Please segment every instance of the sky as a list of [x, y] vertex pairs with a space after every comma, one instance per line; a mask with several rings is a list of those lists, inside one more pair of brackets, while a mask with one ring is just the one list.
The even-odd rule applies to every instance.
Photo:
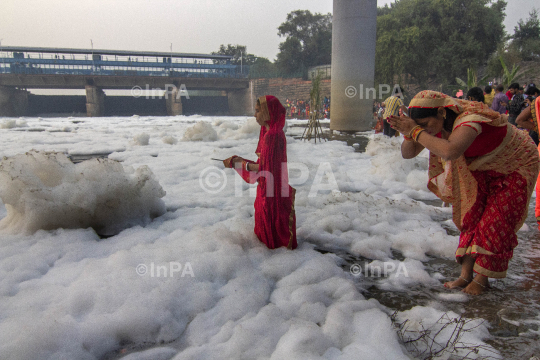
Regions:
[[[218, 0], [83, 0], [24, 0], [2, 0], [0, 7], [0, 37], [2, 46], [29, 46], [46, 47], [91, 48], [91, 39], [95, 49], [154, 51], [170, 51], [171, 43], [174, 52], [193, 53], [208, 53], [219, 50], [220, 44], [235, 44], [246, 45], [248, 52], [274, 60], [278, 51], [279, 43], [285, 40], [277, 35], [277, 27], [285, 21], [287, 13], [300, 9], [306, 9], [313, 12], [332, 13], [332, 0]], [[530, 10], [537, 4], [537, 0], [508, 0], [506, 30], [511, 33], [520, 18], [526, 19]], [[378, 0], [379, 7], [393, 0]]]

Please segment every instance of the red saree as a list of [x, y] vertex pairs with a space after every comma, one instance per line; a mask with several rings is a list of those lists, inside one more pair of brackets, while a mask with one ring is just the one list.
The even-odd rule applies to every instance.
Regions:
[[504, 278], [517, 241], [516, 233], [523, 224], [526, 218], [530, 199], [539, 170], [539, 156], [534, 143], [528, 133], [519, 130], [507, 122], [507, 117], [489, 109], [482, 103], [453, 99], [443, 94], [432, 91], [423, 91], [415, 96], [409, 106], [421, 108], [437, 108], [442, 107], [453, 110], [458, 116], [452, 127], [467, 126], [473, 128], [479, 134], [468, 150], [457, 160], [445, 161], [431, 152], [429, 162], [429, 179], [428, 188], [445, 202], [453, 204], [453, 221], [461, 232], [456, 258], [459, 263], [466, 254], [475, 258], [474, 272], [493, 278]]
[[[245, 181], [252, 184], [258, 181], [257, 194], [255, 202], [255, 234], [270, 249], [285, 247], [292, 249], [297, 248], [296, 231], [296, 222], [294, 205], [295, 189], [290, 186], [288, 180], [286, 145], [286, 139], [283, 129], [285, 122], [286, 110], [275, 96], [263, 96], [259, 100], [263, 116], [267, 118], [268, 130], [264, 125], [261, 129], [258, 146], [256, 152], [259, 158], [257, 162], [253, 162], [246, 160], [241, 168], [235, 169]], [[259, 164], [259, 172], [245, 170], [245, 162]]]

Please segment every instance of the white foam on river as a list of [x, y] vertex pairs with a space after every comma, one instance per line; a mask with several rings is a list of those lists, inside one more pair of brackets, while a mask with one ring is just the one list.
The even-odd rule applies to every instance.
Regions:
[[[252, 187], [245, 184], [235, 186], [238, 176], [228, 168], [223, 179], [217, 169], [209, 179], [199, 178], [210, 168], [223, 166], [210, 158], [224, 159], [236, 154], [253, 160], [260, 129], [252, 118], [242, 117], [144, 117], [20, 119], [30, 128], [67, 129], [72, 130], [33, 132], [18, 128], [0, 129], [0, 155], [11, 158], [13, 169], [23, 169], [20, 174], [8, 171], [14, 183], [10, 187], [26, 195], [19, 198], [18, 223], [0, 237], [0, 354], [7, 359], [99, 359], [133, 343], [150, 349], [127, 355], [124, 359], [230, 359], [234, 358], [297, 359], [409, 359], [388, 316], [392, 312], [373, 299], [366, 300], [357, 287], [362, 282], [340, 267], [342, 260], [332, 253], [320, 254], [314, 247], [337, 249], [370, 259], [372, 265], [389, 266], [395, 269], [380, 285], [384, 291], [402, 291], [411, 285], [442, 286], [436, 275], [429, 275], [422, 262], [429, 256], [452, 259], [459, 238], [448, 235], [432, 215], [448, 215], [449, 209], [433, 207], [412, 199], [433, 200], [434, 196], [425, 189], [427, 162], [426, 154], [410, 162], [399, 157], [399, 142], [373, 135], [366, 153], [357, 153], [343, 142], [307, 143], [288, 136], [288, 159], [291, 164], [291, 181], [297, 189], [296, 206], [299, 248], [295, 251], [269, 250], [254, 236]], [[65, 205], [64, 209], [72, 209], [77, 204], [105, 215], [108, 200], [122, 201], [131, 197], [146, 213], [140, 216], [131, 202], [121, 206], [123, 218], [108, 215], [109, 225], [122, 224], [123, 231], [109, 239], [100, 239], [89, 223], [52, 230], [47, 221], [26, 215], [38, 211], [40, 201]], [[46, 180], [29, 166], [27, 151], [74, 154], [114, 152], [108, 158], [122, 163], [107, 163], [100, 169], [96, 160], [74, 166], [57, 156], [56, 166], [33, 154], [37, 165], [48, 167]], [[399, 316], [435, 323], [441, 312], [432, 308], [415, 308]], [[466, 340], [481, 345], [489, 335], [482, 325]], [[147, 193], [132, 194], [130, 186], [144, 179], [152, 186]], [[162, 200], [167, 212], [150, 223], [148, 215]], [[227, 181], [221, 192], [207, 192], [200, 184], [215, 185], [215, 181]], [[71, 224], [74, 209], [53, 217]], [[0, 206], [0, 216], [10, 220], [4, 206]], [[303, 129], [290, 127], [287, 134], [294, 135]], [[410, 276], [397, 276], [403, 265]], [[141, 141], [141, 134], [148, 135], [148, 143]], [[37, 188], [36, 199], [29, 195]], [[3, 202], [11, 202], [9, 193]]]

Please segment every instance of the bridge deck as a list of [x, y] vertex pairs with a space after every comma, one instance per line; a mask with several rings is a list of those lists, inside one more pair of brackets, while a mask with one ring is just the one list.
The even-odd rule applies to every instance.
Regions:
[[195, 89], [225, 89], [246, 87], [248, 67], [231, 64], [232, 56], [175, 53], [72, 49], [4, 47], [0, 51], [0, 85], [33, 88], [83, 88], [88, 84], [111, 89], [123, 89], [138, 86], [161, 87], [172, 83], [185, 85]]

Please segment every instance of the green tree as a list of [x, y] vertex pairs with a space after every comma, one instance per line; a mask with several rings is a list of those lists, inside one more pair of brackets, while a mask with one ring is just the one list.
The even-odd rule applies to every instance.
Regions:
[[505, 16], [506, 1], [502, 0], [402, 0], [380, 9], [377, 21], [377, 41], [376, 80], [380, 83], [395, 80], [395, 76], [410, 74], [419, 83], [424, 86], [431, 80], [443, 83], [453, 83], [457, 77], [466, 72], [468, 68], [476, 68], [486, 63], [490, 54], [496, 50], [504, 35], [503, 21]]
[[328, 14], [324, 15], [319, 13], [312, 14], [309, 10], [297, 10], [288, 14], [285, 22], [278, 27], [278, 35], [286, 40], [280, 44], [276, 62], [277, 67], [282, 71], [290, 73], [306, 72], [308, 67], [320, 65], [331, 64], [332, 41], [332, 15]]
[[259, 58], [252, 54], [247, 54], [247, 47], [243, 45], [233, 45], [229, 44], [226, 46], [222, 44], [217, 52], [212, 52], [211, 55], [223, 55], [234, 56], [230, 64], [237, 65], [253, 65], [257, 60]]
[[502, 55], [499, 59], [501, 63], [503, 70], [502, 82], [505, 87], [505, 88], [511, 86], [509, 85], [513, 83], [520, 68], [520, 66], [516, 66], [514, 63], [512, 70], [509, 70], [504, 61]]
[[472, 68], [468, 68], [470, 69], [467, 69], [467, 80], [466, 82], [460, 78], [456, 78], [456, 81], [459, 86], [462, 87], [465, 92], [468, 92], [471, 88], [485, 85], [488, 77], [487, 75], [483, 77], [479, 80], [478, 77], [476, 70]]
[[513, 67], [519, 63], [522, 59], [519, 50], [510, 42], [510, 36], [504, 38], [498, 46], [496, 51], [489, 57], [487, 64], [486, 72], [489, 77], [502, 77], [504, 74], [504, 70], [500, 59], [502, 58], [506, 66]]
[[522, 59], [528, 61], [538, 59], [540, 56], [540, 20], [538, 17], [538, 11], [534, 8], [529, 14], [527, 21], [520, 20], [514, 30], [512, 45], [516, 47], [520, 54]]
[[250, 67], [250, 77], [254, 78], [259, 77], [266, 77], [271, 76], [276, 73], [276, 68], [275, 64], [271, 62], [271, 61], [264, 57], [257, 57], [254, 63]]

